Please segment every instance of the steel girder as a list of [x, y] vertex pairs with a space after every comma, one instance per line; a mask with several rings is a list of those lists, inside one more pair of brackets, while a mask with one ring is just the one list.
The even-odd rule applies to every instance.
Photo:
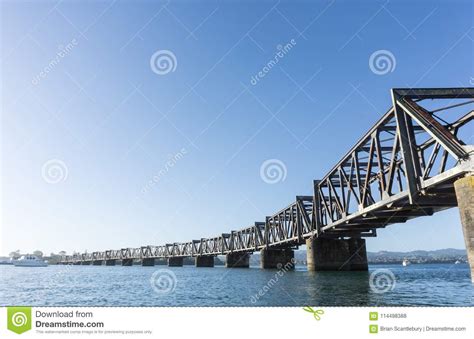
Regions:
[[[454, 194], [453, 181], [472, 170], [473, 162], [469, 152], [472, 152], [472, 146], [468, 146], [458, 136], [459, 130], [474, 119], [473, 111], [459, 115], [452, 123], [448, 123], [420, 105], [421, 100], [450, 99], [454, 101], [474, 98], [474, 89], [458, 89], [424, 89], [414, 90], [396, 89], [392, 90], [393, 106], [321, 181], [318, 186], [315, 199], [321, 204], [320, 212], [321, 228], [325, 235], [334, 234], [343, 236], [349, 231], [372, 232], [376, 229], [394, 223], [404, 222], [411, 218], [426, 215], [431, 215], [437, 211], [457, 205]], [[472, 104], [472, 100], [464, 103], [431, 110], [438, 112], [461, 107], [465, 104]]]

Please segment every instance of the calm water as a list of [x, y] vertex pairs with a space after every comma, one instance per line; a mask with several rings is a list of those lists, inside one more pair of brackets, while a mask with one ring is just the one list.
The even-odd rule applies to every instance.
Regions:
[[[427, 265], [413, 265], [404, 268], [400, 265], [371, 265], [369, 273], [353, 272], [307, 272], [304, 267], [298, 267], [295, 271], [285, 272], [255, 268], [245, 269], [227, 269], [223, 267], [207, 268], [196, 268], [189, 266], [170, 268], [163, 266], [148, 267], [62, 266], [50, 266], [46, 268], [21, 268], [0, 265], [0, 305], [67, 306], [299, 306], [308, 304], [325, 306], [390, 305], [407, 305], [474, 306], [474, 288], [470, 280], [468, 264], [452, 265], [431, 264]], [[395, 278], [395, 283], [383, 285], [384, 277], [381, 278], [379, 290], [370, 287], [370, 274], [379, 269], [385, 269], [380, 274], [385, 274], [385, 282], [391, 279], [386, 270], [390, 270]], [[384, 293], [376, 293], [387, 286], [394, 288]]]

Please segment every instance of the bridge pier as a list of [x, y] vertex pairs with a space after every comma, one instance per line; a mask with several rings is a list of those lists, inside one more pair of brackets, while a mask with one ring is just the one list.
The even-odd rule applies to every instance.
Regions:
[[457, 180], [454, 184], [461, 220], [464, 238], [471, 275], [471, 280], [474, 284], [474, 175], [470, 175]]
[[81, 262], [79, 261], [75, 261], [77, 262], [73, 262], [73, 265], [81, 265]]
[[290, 249], [262, 249], [260, 253], [261, 255], [261, 268], [266, 269], [272, 269], [277, 268], [279, 269], [283, 268], [287, 270], [294, 269], [294, 251]]
[[133, 264], [133, 259], [122, 259], [122, 266], [132, 266]]
[[345, 271], [367, 271], [368, 267], [365, 240], [361, 238], [339, 239], [316, 238], [316, 239], [306, 239], [307, 253], [307, 267], [308, 271], [336, 271], [340, 270]]
[[81, 265], [89, 265], [92, 263], [89, 261], [83, 261], [82, 260]]
[[226, 262], [225, 266], [228, 268], [249, 268], [249, 262], [250, 254], [248, 253], [242, 253], [236, 252], [238, 253], [230, 253], [226, 255]]
[[153, 258], [143, 258], [141, 261], [141, 265], [144, 266], [154, 266], [155, 264], [155, 259]]
[[102, 260], [94, 260], [93, 263], [94, 266], [101, 266], [103, 262]]
[[195, 259], [195, 267], [214, 267], [214, 256], [196, 256]]
[[108, 266], [115, 266], [116, 262], [116, 260], [112, 259], [108, 259], [110, 260], [105, 260], [105, 265]]
[[168, 266], [171, 267], [179, 267], [183, 266], [183, 257], [169, 257], [168, 260]]

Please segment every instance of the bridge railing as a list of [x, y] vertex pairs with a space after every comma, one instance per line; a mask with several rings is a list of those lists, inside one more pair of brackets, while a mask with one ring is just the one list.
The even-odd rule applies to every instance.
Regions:
[[237, 252], [252, 252], [257, 250], [261, 248], [265, 245], [264, 241], [264, 237], [265, 223], [261, 222], [257, 222], [253, 225], [236, 231], [232, 231], [230, 235], [229, 240], [228, 253]]
[[316, 233], [316, 224], [313, 219], [314, 205], [314, 200], [312, 196], [298, 196], [294, 203], [281, 210], [275, 214], [266, 218], [264, 238], [264, 242], [261, 246], [279, 246], [291, 244], [297, 245], [299, 243], [305, 238], [312, 236]]

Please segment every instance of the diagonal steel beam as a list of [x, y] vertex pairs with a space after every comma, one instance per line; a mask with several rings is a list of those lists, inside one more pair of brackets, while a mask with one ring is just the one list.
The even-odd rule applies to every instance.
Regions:
[[397, 105], [403, 109], [408, 114], [420, 125], [439, 143], [457, 160], [466, 158], [468, 154], [454, 135], [445, 127], [432, 117], [430, 113], [410, 99], [399, 97], [397, 100]]
[[421, 188], [420, 178], [421, 176], [421, 170], [419, 164], [416, 146], [416, 142], [414, 138], [414, 133], [411, 119], [398, 104], [400, 97], [396, 90], [392, 89], [392, 98], [394, 113], [396, 118], [398, 135], [400, 143], [408, 188], [409, 201], [412, 205], [416, 199], [417, 195]]

